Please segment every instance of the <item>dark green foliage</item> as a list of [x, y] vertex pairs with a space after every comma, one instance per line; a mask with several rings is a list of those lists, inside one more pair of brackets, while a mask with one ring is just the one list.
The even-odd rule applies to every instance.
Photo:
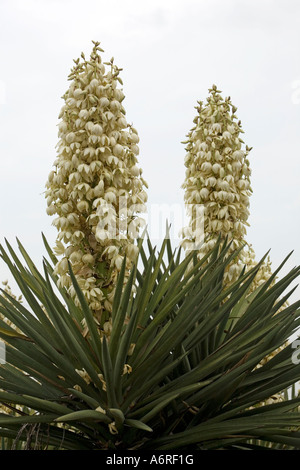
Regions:
[[[300, 448], [300, 414], [298, 410], [300, 398], [294, 396], [270, 405], [258, 406], [261, 402], [293, 385], [300, 378], [300, 366], [292, 363], [292, 346], [286, 346], [262, 367], [257, 367], [264, 358], [282, 346], [300, 326], [299, 301], [283, 309], [282, 302], [290, 296], [289, 286], [299, 276], [300, 268], [296, 267], [271, 287], [271, 280], [248, 296], [249, 290], [260, 264], [225, 290], [223, 286], [223, 273], [231, 258], [227, 256], [229, 245], [219, 241], [208, 256], [197, 263], [191, 256], [181, 261], [179, 253], [173, 252], [170, 241], [166, 238], [158, 254], [148, 239], [148, 255], [142, 246], [140, 252], [141, 268], [135, 267], [123, 290], [124, 268], [120, 273], [112, 313], [113, 326], [110, 338], [101, 338], [96, 322], [71, 272], [72, 280], [82, 307], [77, 307], [64, 289], [57, 289], [53, 272], [54, 255], [44, 239], [51, 263], [44, 259], [44, 274], [40, 274], [20, 243], [19, 248], [25, 262], [25, 267], [8, 243], [6, 249], [0, 247], [2, 256], [19, 286], [26, 302], [20, 303], [3, 291], [0, 300], [0, 312], [18, 328], [19, 334], [0, 319], [0, 336], [6, 343], [7, 363], [0, 366], [0, 402], [12, 406], [23, 405], [22, 411], [15, 410], [13, 415], [0, 413], [0, 435], [9, 447], [76, 449], [197, 449], [263, 448], [269, 441], [280, 447]], [[90, 379], [86, 380], [76, 371], [85, 369]], [[193, 268], [186, 271], [191, 262]], [[87, 325], [88, 335], [84, 334]]]

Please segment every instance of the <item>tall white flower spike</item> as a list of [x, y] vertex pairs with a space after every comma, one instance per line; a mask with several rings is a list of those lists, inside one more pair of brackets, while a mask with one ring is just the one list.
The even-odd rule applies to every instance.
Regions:
[[53, 223], [58, 229], [56, 253], [63, 256], [54, 269], [59, 276], [59, 283], [67, 288], [77, 301], [68, 273], [68, 259], [78, 282], [101, 327], [109, 320], [111, 310], [116, 279], [126, 254], [128, 272], [137, 254], [135, 242], [139, 228], [144, 222], [142, 218], [137, 218], [137, 214], [145, 212], [147, 197], [145, 189], [147, 185], [142, 176], [142, 170], [138, 167], [139, 139], [136, 129], [127, 123], [123, 106], [124, 92], [117, 86], [123, 82], [119, 76], [120, 70], [114, 63], [114, 59], [107, 63], [102, 63], [100, 43], [92, 41], [94, 45], [89, 60], [82, 54], [80, 59], [74, 60], [75, 64], [69, 76], [70, 85], [63, 97], [64, 104], [59, 115], [57, 157], [46, 184], [47, 214], [57, 216]]

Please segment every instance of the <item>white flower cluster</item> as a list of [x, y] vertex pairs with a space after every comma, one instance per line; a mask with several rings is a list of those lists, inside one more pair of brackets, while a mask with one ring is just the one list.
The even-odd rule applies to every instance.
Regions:
[[[189, 226], [183, 229], [183, 246], [187, 250], [203, 236], [205, 240], [200, 246], [198, 254], [199, 258], [211, 249], [219, 235], [232, 241], [232, 250], [240, 248], [245, 242], [247, 220], [249, 215], [249, 197], [252, 191], [250, 184], [250, 178], [251, 172], [247, 156], [251, 148], [242, 148], [244, 143], [240, 136], [243, 131], [240, 123], [235, 115], [236, 107], [232, 105], [230, 97], [223, 99], [217, 87], [213, 84], [205, 106], [200, 100], [197, 107], [198, 114], [194, 120], [195, 125], [189, 133], [185, 142], [187, 154], [185, 158], [186, 176], [183, 186], [185, 193], [185, 202], [190, 219]], [[225, 275], [225, 280], [232, 281], [238, 276], [242, 268], [243, 254], [231, 265]], [[203, 208], [204, 226], [198, 228], [195, 215], [199, 206]]]
[[[257, 273], [253, 283], [250, 288], [250, 292], [254, 291], [258, 287], [264, 283], [270, 278], [272, 274], [271, 261], [269, 255], [264, 261], [261, 266]], [[249, 271], [257, 265], [257, 261], [255, 258], [255, 253], [251, 244], [249, 244], [244, 251], [243, 262], [246, 266], [246, 270]], [[275, 284], [275, 279], [274, 279], [270, 286]]]
[[[9, 284], [8, 285], [8, 280], [4, 280], [6, 281], [2, 281], [3, 287], [3, 291], [15, 300], [16, 300], [20, 303], [24, 302], [23, 301], [23, 299], [22, 295], [19, 295], [18, 297], [13, 293], [11, 288]], [[4, 314], [0, 312], [0, 320], [1, 320], [16, 331], [17, 333], [21, 333], [20, 329], [15, 326], [8, 318], [4, 316]], [[10, 301], [8, 298], [7, 301], [8, 299], [10, 303]]]
[[123, 82], [119, 76], [120, 70], [114, 63], [114, 59], [107, 63], [102, 63], [100, 52], [104, 52], [97, 41], [95, 43], [88, 61], [82, 52], [81, 59], [74, 60], [75, 64], [69, 76], [71, 83], [69, 88], [63, 97], [65, 103], [60, 113], [58, 152], [54, 165], [55, 169], [50, 173], [46, 185], [47, 211], [49, 215], [58, 215], [53, 223], [59, 231], [55, 252], [62, 257], [55, 268], [55, 273], [59, 275], [59, 283], [69, 289], [71, 295], [76, 299], [75, 291], [71, 285], [68, 270], [68, 260], [91, 309], [95, 312], [95, 317], [101, 319], [101, 324], [109, 318], [113, 299], [115, 282], [126, 254], [128, 271], [138, 251], [135, 241], [145, 221], [136, 215], [146, 211], [145, 204], [147, 200], [146, 183], [142, 177], [142, 170], [138, 167], [139, 139], [136, 129], [127, 123], [123, 106], [124, 92], [117, 86]]
[[[219, 236], [232, 242], [232, 250], [243, 248], [236, 259], [231, 263], [226, 272], [224, 278], [224, 283], [230, 283], [236, 280], [245, 265], [247, 271], [256, 266], [255, 253], [252, 246], [245, 240], [247, 221], [249, 214], [249, 198], [252, 192], [250, 180], [251, 171], [248, 156], [251, 150], [244, 142], [240, 136], [243, 131], [240, 122], [235, 115], [237, 108], [233, 106], [229, 97], [223, 99], [218, 88], [214, 85], [209, 90], [210, 94], [205, 105], [199, 100], [197, 108], [198, 114], [193, 121], [195, 125], [189, 133], [185, 142], [187, 154], [185, 158], [186, 176], [183, 186], [185, 190], [185, 201], [188, 214], [190, 218], [189, 225], [182, 230], [182, 235], [184, 239], [182, 243], [187, 252], [199, 246], [198, 255], [199, 259], [211, 249]], [[251, 287], [252, 291], [269, 279], [272, 274], [270, 258], [268, 257], [264, 262], [259, 270]], [[198, 223], [200, 218], [204, 223]]]

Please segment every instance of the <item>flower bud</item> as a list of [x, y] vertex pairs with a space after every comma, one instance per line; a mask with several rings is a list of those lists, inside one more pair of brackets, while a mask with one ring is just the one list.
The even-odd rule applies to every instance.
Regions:
[[109, 105], [109, 101], [106, 97], [102, 97], [101, 99], [100, 97], [99, 103], [100, 107], [104, 108], [108, 106]]
[[93, 264], [94, 262], [94, 257], [90, 254], [85, 254], [82, 258], [82, 262], [85, 264]]
[[216, 174], [218, 174], [221, 168], [220, 164], [216, 163], [212, 166], [212, 171]]
[[57, 211], [56, 207], [53, 205], [49, 205], [51, 206], [47, 207], [46, 211], [48, 215], [54, 215]]
[[127, 123], [125, 118], [119, 118], [117, 122], [119, 127], [121, 128], [125, 128], [127, 127]]
[[85, 128], [87, 131], [92, 133], [94, 128], [94, 123], [92, 121], [88, 121], [85, 126]]
[[132, 175], [137, 177], [138, 176], [140, 175], [140, 170], [137, 165], [133, 165], [135, 166], [131, 167], [130, 171]]
[[67, 123], [65, 121], [61, 121], [63, 122], [60, 122], [58, 126], [59, 130], [59, 132], [63, 133], [67, 132], [68, 128]]
[[101, 126], [99, 125], [101, 124], [96, 124], [92, 127], [91, 131], [94, 135], [99, 136], [103, 133], [103, 130]]
[[75, 251], [71, 253], [70, 257], [70, 261], [74, 264], [80, 262], [82, 257], [82, 253], [79, 252], [79, 251]]
[[118, 271], [120, 271], [122, 266], [123, 261], [123, 257], [119, 255], [115, 258], [114, 262], [116, 267]]
[[73, 132], [71, 132], [66, 135], [66, 140], [69, 144], [75, 141], [76, 137], [75, 133]]
[[83, 95], [84, 93], [82, 89], [78, 88], [76, 89], [75, 89], [73, 94], [75, 99], [80, 99]]
[[116, 144], [113, 148], [113, 151], [114, 155], [118, 156], [122, 156], [123, 154], [123, 148], [120, 144]]
[[79, 203], [78, 201], [77, 208], [79, 211], [80, 212], [88, 211], [89, 207], [89, 204], [85, 201], [80, 201]]
[[89, 111], [87, 109], [83, 109], [81, 110], [80, 110], [79, 114], [79, 118], [82, 119], [86, 120], [87, 118], [88, 120], [89, 115]]

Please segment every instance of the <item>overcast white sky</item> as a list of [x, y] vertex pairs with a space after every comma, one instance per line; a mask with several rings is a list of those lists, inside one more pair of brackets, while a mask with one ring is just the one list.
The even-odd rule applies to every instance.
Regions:
[[[63, 103], [61, 97], [68, 85], [67, 76], [75, 58], [83, 51], [89, 54], [92, 40], [99, 40], [105, 52], [103, 56], [107, 60], [114, 56], [116, 64], [122, 68], [127, 116], [137, 129], [141, 138], [139, 161], [149, 185], [149, 208], [156, 204], [183, 205], [183, 192], [180, 187], [184, 179], [184, 146], [181, 142], [193, 124], [196, 100], [206, 100], [209, 87], [215, 82], [225, 97], [230, 95], [243, 125], [245, 142], [253, 148], [250, 157], [252, 171], [251, 226], [248, 230], [248, 238], [259, 258], [270, 248], [274, 269], [291, 250], [295, 250], [287, 269], [300, 263], [299, 231], [300, 227], [300, 159], [300, 2], [296, 0], [132, 0], [0, 0], [0, 243], [6, 236], [15, 247], [14, 238], [18, 236], [37, 263], [45, 253], [41, 237], [42, 230], [53, 246], [57, 233], [45, 212], [44, 185], [56, 155], [58, 113]], [[0, 268], [0, 279], [8, 278], [3, 262]]]

